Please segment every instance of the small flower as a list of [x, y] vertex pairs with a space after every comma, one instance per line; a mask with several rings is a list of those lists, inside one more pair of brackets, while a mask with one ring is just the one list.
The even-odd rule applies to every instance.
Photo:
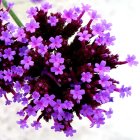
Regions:
[[8, 48], [4, 50], [4, 53], [3, 58], [6, 59], [6, 58], [10, 61], [14, 59], [14, 57], [13, 57], [16, 53], [14, 50], [13, 52], [11, 48]]
[[41, 54], [42, 57], [44, 57], [44, 56], [48, 50], [48, 46], [46, 44], [45, 47], [42, 43], [38, 48], [38, 53]]
[[19, 119], [21, 120], [16, 122], [20, 125], [20, 128], [24, 128], [22, 129], [27, 128], [28, 128], [28, 126], [26, 120]]
[[76, 132], [77, 131], [71, 128], [67, 128], [64, 132], [68, 138], [68, 136], [73, 136], [74, 132], [75, 134]]
[[48, 20], [48, 23], [52, 26], [56, 26], [56, 25], [58, 21], [59, 20], [55, 17], [57, 16], [50, 16]]
[[73, 21], [71, 20], [76, 20], [77, 18], [76, 12], [75, 14], [73, 9], [69, 9], [71, 10], [64, 10], [64, 14], [62, 16], [65, 20], [66, 18], [66, 22], [71, 23]]
[[31, 125], [33, 128], [34, 126], [36, 130], [37, 130], [42, 127], [40, 122], [36, 121], [34, 121]]
[[34, 100], [38, 100], [40, 96], [39, 92], [35, 91], [32, 93], [32, 97]]
[[26, 14], [27, 13], [29, 18], [33, 18], [32, 17], [37, 15], [37, 8], [35, 7], [36, 8], [32, 7], [28, 10], [27, 10]]
[[126, 95], [127, 97], [131, 95], [131, 87], [124, 87], [124, 86], [123, 84], [119, 91], [120, 93], [120, 98], [124, 98]]
[[78, 34], [79, 38], [77, 38], [81, 41], [89, 41], [89, 40], [91, 36], [91, 34], [88, 34], [88, 30], [84, 30], [83, 32], [79, 32]]
[[61, 57], [61, 53], [55, 53], [57, 54], [52, 54], [50, 60], [49, 58], [49, 62], [54, 63], [52, 64], [56, 67], [59, 66], [59, 65], [64, 63], [64, 58]]
[[91, 78], [93, 77], [91, 73], [89, 72], [84, 72], [80, 75], [82, 75], [81, 80], [82, 82], [86, 82], [90, 83], [92, 81]]
[[73, 96], [73, 99], [80, 100], [82, 99], [82, 95], [85, 94], [85, 90], [80, 88], [82, 87], [79, 85], [75, 85], [74, 88], [74, 90], [70, 90], [70, 94], [74, 95]]
[[37, 37], [33, 36], [31, 38], [31, 42], [30, 40], [29, 45], [31, 45], [31, 48], [38, 48], [41, 44], [42, 46], [42, 41], [43, 41], [42, 37], [35, 38]]
[[31, 57], [29, 56], [25, 56], [23, 60], [21, 60], [21, 64], [25, 66], [23, 67], [28, 70], [30, 67], [31, 66], [35, 65], [34, 64], [34, 62], [33, 62]]
[[28, 31], [32, 33], [34, 33], [36, 29], [40, 28], [39, 27], [39, 23], [34, 20], [31, 20], [29, 24], [28, 22], [26, 25], [26, 31]]
[[3, 74], [4, 72], [4, 77], [3, 77], [5, 81], [7, 81], [11, 82], [12, 81], [12, 77], [13, 73], [12, 74], [11, 70], [7, 69], [9, 70], [4, 70]]
[[58, 74], [62, 75], [63, 73], [64, 68], [65, 70], [65, 66], [63, 65], [59, 65], [51, 67], [51, 72], [54, 72], [55, 74], [56, 75], [60, 75]]
[[99, 72], [100, 75], [104, 74], [104, 72], [109, 72], [110, 71], [110, 67], [107, 66], [106, 68], [106, 62], [102, 60], [100, 64], [96, 63], [95, 65], [96, 69], [95, 67], [94, 70], [95, 72]]
[[31, 116], [36, 116], [36, 112], [35, 108], [30, 105], [28, 105], [28, 109], [27, 107], [26, 111], [29, 116], [33, 115]]
[[134, 60], [136, 59], [135, 55], [129, 56], [131, 55], [127, 55], [127, 56], [126, 60], [129, 66], [133, 66], [134, 64], [134, 66], [138, 65], [138, 61]]
[[61, 36], [58, 36], [54, 37], [56, 38], [52, 37], [48, 40], [51, 42], [49, 46], [51, 49], [54, 49], [62, 47], [62, 43], [63, 41]]
[[53, 7], [52, 6], [50, 3], [46, 2], [45, 3], [41, 5], [41, 11], [42, 9], [45, 13], [46, 12]]

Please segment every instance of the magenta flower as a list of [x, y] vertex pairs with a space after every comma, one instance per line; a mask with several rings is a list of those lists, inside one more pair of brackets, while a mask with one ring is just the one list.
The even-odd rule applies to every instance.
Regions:
[[11, 48], [8, 48], [4, 50], [4, 54], [3, 57], [4, 59], [8, 59], [10, 61], [14, 59], [14, 57], [13, 57], [16, 53], [14, 50], [13, 52]]
[[63, 73], [64, 68], [65, 70], [65, 66], [63, 65], [59, 65], [51, 67], [51, 72], [54, 72], [55, 74], [56, 75], [60, 75], [58, 74], [62, 75]]
[[73, 98], [74, 99], [78, 100], [78, 101], [82, 99], [82, 95], [86, 94], [85, 93], [85, 90], [80, 88], [82, 87], [79, 85], [75, 85], [74, 88], [74, 90], [70, 90], [70, 94], [72, 94]]
[[105, 73], [103, 72], [109, 72], [110, 71], [110, 67], [107, 66], [106, 68], [106, 62], [105, 61], [101, 61], [101, 63], [100, 64], [96, 63], [95, 66], [97, 68], [94, 68], [94, 71], [99, 73], [100, 75], [103, 74]]
[[56, 26], [56, 25], [58, 21], [59, 20], [55, 17], [57, 16], [50, 16], [48, 20], [48, 23], [52, 26]]
[[25, 56], [23, 60], [21, 60], [21, 64], [25, 66], [23, 67], [28, 70], [30, 67], [31, 66], [35, 65], [34, 64], [34, 62], [33, 62], [31, 57], [29, 56]]
[[11, 82], [12, 81], [12, 77], [13, 73], [8, 69], [9, 70], [4, 70], [3, 75], [4, 73], [4, 77], [3, 77], [5, 81], [7, 81]]
[[66, 22], [71, 23], [73, 21], [71, 20], [76, 20], [77, 18], [77, 16], [73, 9], [69, 9], [71, 10], [64, 10], [64, 14], [62, 16], [65, 20], [66, 18]]
[[37, 130], [42, 127], [40, 122], [36, 121], [34, 121], [31, 125], [33, 128], [34, 126], [36, 130]]
[[56, 38], [52, 37], [48, 40], [51, 42], [49, 46], [51, 49], [56, 49], [62, 47], [62, 43], [63, 41], [61, 37], [62, 36], [57, 36], [55, 37]]
[[88, 30], [84, 30], [83, 32], [79, 32], [78, 34], [79, 38], [77, 38], [81, 41], [88, 41], [90, 39], [91, 35], [91, 34], [88, 33]]
[[81, 80], [82, 82], [86, 82], [90, 83], [92, 81], [91, 78], [93, 77], [91, 73], [89, 72], [84, 72], [80, 75], [82, 75]]
[[37, 37], [33, 36], [31, 38], [31, 42], [30, 40], [29, 45], [31, 45], [31, 48], [38, 48], [41, 44], [42, 46], [42, 41], [43, 41], [42, 37], [35, 38]]
[[50, 59], [49, 60], [50, 63], [54, 63], [52, 64], [56, 67], [59, 66], [59, 65], [64, 63], [64, 58], [61, 57], [61, 53], [55, 53], [57, 54], [52, 54]]
[[129, 65], [129, 66], [133, 66], [134, 64], [134, 66], [138, 65], [138, 61], [134, 60], [136, 59], [135, 55], [130, 56], [129, 54], [126, 59], [126, 60]]
[[28, 22], [26, 25], [26, 31], [28, 31], [32, 33], [34, 33], [36, 29], [40, 28], [39, 27], [39, 23], [34, 20], [31, 20], [29, 24]]

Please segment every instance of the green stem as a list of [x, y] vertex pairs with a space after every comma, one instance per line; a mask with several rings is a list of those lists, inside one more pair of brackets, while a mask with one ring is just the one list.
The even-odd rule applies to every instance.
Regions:
[[[15, 22], [19, 27], [22, 27], [24, 25], [22, 23], [13, 10], [10, 10], [9, 12], [11, 16]], [[5, 8], [7, 8], [7, 1], [6, 0], [2, 0], [2, 2]]]

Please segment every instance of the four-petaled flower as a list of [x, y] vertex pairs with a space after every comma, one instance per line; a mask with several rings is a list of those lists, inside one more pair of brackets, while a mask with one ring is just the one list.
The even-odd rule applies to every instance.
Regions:
[[58, 21], [59, 20], [55, 17], [57, 16], [50, 16], [48, 20], [48, 23], [52, 26], [56, 26], [56, 25]]

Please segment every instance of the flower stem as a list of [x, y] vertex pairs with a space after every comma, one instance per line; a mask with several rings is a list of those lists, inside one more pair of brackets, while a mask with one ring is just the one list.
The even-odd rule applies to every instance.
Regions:
[[[22, 22], [21, 22], [13, 10], [9, 9], [11, 10], [9, 12], [11, 16], [15, 22], [19, 27], [23, 26]], [[7, 1], [6, 0], [2, 0], [2, 2], [5, 8], [9, 8], [7, 6]]]

